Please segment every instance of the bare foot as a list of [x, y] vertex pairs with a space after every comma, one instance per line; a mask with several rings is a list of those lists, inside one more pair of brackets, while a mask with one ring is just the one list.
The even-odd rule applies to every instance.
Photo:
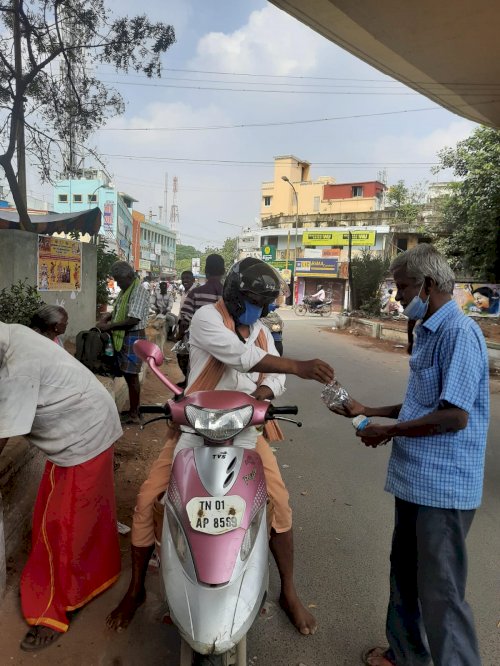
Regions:
[[59, 638], [61, 636], [61, 632], [56, 631], [53, 629], [41, 625], [31, 626], [20, 644], [21, 649], [25, 651], [35, 651], [46, 648]]
[[108, 628], [119, 632], [122, 630], [127, 628], [134, 616], [136, 611], [144, 602], [146, 598], [146, 593], [144, 589], [136, 596], [135, 596], [127, 592], [119, 604], [106, 618], [106, 624]]
[[279, 601], [280, 605], [292, 623], [301, 634], [306, 635], [311, 635], [315, 633], [317, 629], [317, 623], [315, 618], [304, 606], [296, 593], [285, 595], [282, 591]]
[[390, 660], [385, 656], [387, 652], [388, 648], [375, 647], [370, 649], [363, 653], [362, 658], [363, 663], [367, 666], [395, 666], [394, 662]]

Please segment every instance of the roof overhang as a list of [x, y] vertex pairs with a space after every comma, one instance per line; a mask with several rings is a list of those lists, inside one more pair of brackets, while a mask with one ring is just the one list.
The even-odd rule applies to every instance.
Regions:
[[[31, 215], [31, 221], [34, 226], [36, 233], [43, 234], [47, 234], [76, 231], [83, 234], [87, 233], [92, 236], [97, 234], [101, 226], [101, 212], [100, 208], [96, 207], [88, 210], [74, 213], [63, 214]], [[19, 214], [14, 212], [3, 212], [0, 208], [0, 229], [20, 229]]]
[[398, 80], [453, 112], [478, 123], [500, 128], [500, 40], [498, 30], [500, 23], [500, 2], [495, 0], [422, 0], [415, 2], [396, 0], [307, 0], [269, 0], [274, 4], [327, 38], [384, 73]]

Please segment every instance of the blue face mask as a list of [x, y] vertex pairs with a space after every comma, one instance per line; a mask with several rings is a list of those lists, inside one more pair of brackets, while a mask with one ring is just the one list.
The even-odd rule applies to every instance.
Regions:
[[244, 312], [239, 316], [238, 321], [239, 324], [247, 325], [251, 325], [255, 323], [261, 316], [263, 307], [259, 306], [253, 304], [248, 301], [244, 300], [245, 308]]
[[427, 312], [429, 303], [429, 296], [425, 302], [420, 297], [420, 295], [424, 285], [423, 283], [418, 294], [413, 298], [403, 311], [403, 314], [411, 320], [420, 320], [424, 318]]

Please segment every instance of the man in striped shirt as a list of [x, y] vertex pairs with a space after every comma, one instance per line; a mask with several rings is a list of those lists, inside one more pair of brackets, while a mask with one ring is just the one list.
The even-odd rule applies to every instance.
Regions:
[[207, 256], [205, 265], [206, 283], [198, 287], [192, 288], [186, 296], [179, 315], [179, 335], [183, 336], [188, 329], [192, 318], [194, 314], [200, 307], [217, 302], [222, 296], [223, 286], [222, 279], [225, 273], [225, 266], [223, 257], [217, 254], [212, 254]]

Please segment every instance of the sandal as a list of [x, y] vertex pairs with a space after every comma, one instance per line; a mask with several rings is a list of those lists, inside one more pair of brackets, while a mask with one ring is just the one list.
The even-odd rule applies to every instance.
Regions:
[[20, 648], [24, 651], [37, 651], [48, 647], [60, 637], [61, 633], [51, 628], [40, 625], [31, 626], [20, 644]]
[[368, 649], [363, 652], [361, 656], [362, 662], [365, 666], [396, 666], [395, 662], [388, 658], [389, 648], [386, 648], [377, 646]]

